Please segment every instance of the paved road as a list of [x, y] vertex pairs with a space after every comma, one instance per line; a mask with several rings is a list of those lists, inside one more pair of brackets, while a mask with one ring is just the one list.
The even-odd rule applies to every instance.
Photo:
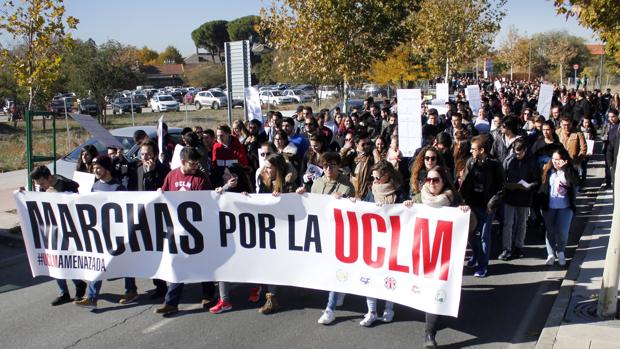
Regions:
[[[285, 287], [279, 291], [279, 299], [284, 308], [281, 312], [267, 316], [257, 313], [256, 306], [246, 301], [248, 285], [239, 285], [231, 292], [234, 310], [228, 313], [213, 315], [199, 308], [199, 287], [194, 285], [187, 288], [178, 315], [166, 318], [154, 314], [153, 310], [159, 304], [142, 295], [137, 304], [123, 306], [116, 303], [122, 291], [123, 280], [104, 282], [98, 311], [92, 312], [69, 304], [58, 307], [50, 307], [49, 302], [55, 294], [55, 283], [47, 278], [31, 278], [27, 262], [23, 261], [10, 266], [0, 267], [0, 347], [5, 348], [87, 348], [136, 347], [168, 348], [172, 347], [195, 348], [209, 347], [218, 348], [420, 348], [424, 331], [424, 318], [421, 312], [396, 305], [396, 320], [390, 324], [378, 324], [371, 328], [362, 328], [358, 324], [366, 310], [364, 299], [358, 296], [347, 296], [343, 309], [337, 312], [338, 320], [332, 326], [322, 326], [315, 323], [326, 303], [327, 292]], [[459, 319], [446, 318], [438, 335], [438, 342], [445, 348], [474, 347], [478, 348], [533, 347], [543, 326], [565, 272], [565, 268], [544, 266], [546, 254], [541, 233], [530, 229], [527, 236], [526, 258], [508, 262], [493, 260], [489, 270], [491, 275], [484, 279], [475, 279], [469, 271], [465, 271]], [[578, 202], [579, 212], [572, 226], [568, 255], [570, 257], [586, 221], [597, 188], [601, 182], [602, 164], [593, 164], [596, 168], [589, 170], [599, 178], [591, 178]], [[21, 253], [22, 248], [7, 246], [0, 241], [4, 246], [0, 251], [1, 257]], [[139, 280], [138, 286], [141, 293], [153, 288], [149, 280]], [[494, 245], [499, 248], [499, 236], [494, 236]]]

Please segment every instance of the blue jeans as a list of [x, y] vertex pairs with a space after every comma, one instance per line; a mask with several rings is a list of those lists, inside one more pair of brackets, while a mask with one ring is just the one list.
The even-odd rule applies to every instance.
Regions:
[[[177, 306], [180, 302], [181, 296], [183, 291], [184, 285], [183, 283], [170, 283], [165, 297], [164, 303], [168, 305]], [[203, 299], [212, 299], [214, 295], [214, 286], [213, 282], [201, 282], [202, 287]]]
[[543, 211], [543, 216], [546, 227], [546, 245], [548, 256], [554, 255], [554, 252], [564, 252], [568, 237], [570, 226], [572, 221], [573, 213], [572, 208], [564, 208], [562, 209], [550, 209], [547, 211]]
[[100, 281], [92, 281], [88, 283], [88, 288], [87, 297], [92, 300], [97, 300], [97, 299], [99, 295], [102, 284], [102, 280], [98, 280]]
[[[75, 285], [76, 291], [76, 298], [80, 298], [84, 296], [86, 289], [87, 285], [85, 281], [79, 280], [72, 280], [73, 284]], [[57, 284], [59, 288], [60, 295], [66, 294], [69, 295], [69, 291], [67, 283], [68, 282], [64, 279], [56, 279]]]
[[328, 303], [326, 309], [333, 311], [336, 309], [338, 299], [340, 295], [340, 293], [331, 291], [329, 293], [328, 299]]
[[471, 207], [472, 210], [476, 217], [477, 221], [476, 229], [470, 239], [470, 245], [473, 252], [472, 261], [477, 262], [478, 266], [477, 271], [485, 271], [487, 270], [490, 253], [491, 245], [492, 222], [493, 222], [495, 211], [487, 213], [486, 208], [476, 207]]

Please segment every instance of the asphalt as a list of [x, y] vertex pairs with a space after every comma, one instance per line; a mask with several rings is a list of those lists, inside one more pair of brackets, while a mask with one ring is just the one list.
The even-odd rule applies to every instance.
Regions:
[[[546, 282], [505, 285], [514, 274], [504, 270], [508, 264], [496, 263], [494, 269], [494, 275], [482, 284], [466, 285], [467, 277], [464, 281], [462, 302], [481, 301], [474, 295], [486, 290], [495, 290], [499, 293], [507, 287], [535, 294], [543, 294], [546, 298], [537, 297], [509, 309], [516, 315], [526, 317], [540, 311], [548, 311], [548, 315], [543, 314], [542, 332], [529, 333], [536, 324], [521, 326], [517, 324], [489, 323], [490, 330], [482, 331], [476, 328], [479, 324], [468, 323], [475, 316], [467, 314], [447, 322], [447, 331], [458, 331], [468, 334], [469, 339], [463, 339], [449, 347], [476, 347], [484, 343], [477, 339], [492, 332], [492, 328], [512, 325], [511, 337], [499, 337], [491, 347], [531, 347], [542, 348], [620, 348], [620, 321], [616, 319], [600, 319], [596, 317], [596, 302], [600, 288], [607, 243], [609, 238], [613, 208], [613, 199], [610, 191], [600, 190], [596, 187], [589, 187], [581, 200], [594, 201], [589, 211], [582, 211], [580, 219], [586, 223], [576, 229], [583, 229], [568, 269], [553, 268], [545, 271]], [[25, 183], [25, 170], [0, 173], [0, 268], [22, 276], [28, 273], [28, 269], [12, 192]], [[323, 296], [305, 292], [304, 296], [313, 309], [299, 309], [297, 313], [286, 312], [293, 318], [288, 321], [303, 323], [315, 318], [324, 301]], [[7, 274], [5, 281], [8, 288], [0, 290], [2, 292], [43, 283], [45, 289], [30, 290], [38, 295], [52, 295], [53, 284], [45, 278], [17, 281], [17, 276]], [[280, 325], [290, 331], [290, 342], [295, 342], [295, 334], [303, 337], [315, 333], [322, 337], [315, 325], [308, 331], [290, 325]], [[533, 259], [520, 266], [524, 270], [538, 272], [543, 271], [540, 260]], [[344, 312], [340, 322], [354, 322], [359, 320], [356, 313], [364, 310], [355, 308]], [[602, 163], [593, 161], [588, 175], [600, 180], [603, 170]], [[128, 318], [138, 318], [145, 311], [141, 306], [126, 310]], [[378, 326], [376, 331], [386, 330], [395, 335], [398, 331], [399, 324], [394, 322], [393, 326]], [[157, 332], [163, 324], [156, 323], [144, 329], [143, 334]], [[225, 325], [233, 326], [241, 320], [225, 321], [216, 326], [223, 334]], [[376, 347], [382, 347], [381, 342], [372, 341], [357, 343], [362, 347], [372, 344]], [[498, 310], [480, 308], [479, 316], [485, 316]], [[300, 347], [321, 347], [327, 343], [303, 343]], [[421, 320], [418, 315], [408, 315], [404, 320], [417, 322]], [[148, 280], [141, 280], [138, 286], [143, 290], [148, 288]], [[268, 335], [253, 333], [268, 343], [271, 339]], [[187, 311], [188, 318], [195, 317], [196, 308]], [[149, 343], [143, 339], [141, 343], [159, 347], [164, 343]], [[122, 290], [122, 283], [113, 287], [118, 295]], [[112, 321], [112, 315], [102, 316], [103, 322]], [[7, 295], [12, 303], [18, 299], [18, 295]], [[407, 341], [397, 341], [393, 347], [401, 347]], [[557, 296], [553, 285], [561, 282]], [[232, 339], [218, 338], [230, 344]], [[78, 343], [88, 346], [88, 339]], [[552, 307], [545, 306], [544, 302], [552, 302]], [[72, 347], [79, 342], [65, 343]], [[118, 326], [110, 322], [111, 328]], [[419, 332], [414, 336], [419, 339]], [[184, 326], [195, 326], [188, 323]]]

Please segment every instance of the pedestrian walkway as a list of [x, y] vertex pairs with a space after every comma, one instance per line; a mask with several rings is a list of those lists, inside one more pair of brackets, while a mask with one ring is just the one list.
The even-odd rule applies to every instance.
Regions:
[[589, 220], [581, 238], [561, 287], [536, 346], [537, 349], [565, 348], [591, 348], [620, 348], [620, 320], [605, 320], [597, 317], [596, 312], [599, 291], [600, 289], [605, 259], [610, 233], [613, 209], [613, 196], [611, 190], [599, 190], [592, 212], [588, 213]]
[[19, 219], [15, 210], [16, 208], [15, 202], [13, 196], [13, 192], [19, 188], [26, 185], [26, 169], [1, 173], [0, 174], [0, 236], [11, 237], [19, 236]]

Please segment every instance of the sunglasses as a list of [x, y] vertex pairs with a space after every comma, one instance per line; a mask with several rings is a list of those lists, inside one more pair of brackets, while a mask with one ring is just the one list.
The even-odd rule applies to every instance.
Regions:
[[272, 154], [270, 153], [263, 153], [262, 152], [261, 157], [266, 157]]
[[378, 177], [376, 176], [371, 176], [373, 180], [379, 181], [384, 177], [382, 176]]
[[425, 156], [424, 159], [426, 161], [436, 161], [437, 159], [437, 157], [435, 156]]
[[437, 183], [441, 182], [441, 178], [439, 177], [427, 177], [425, 180], [426, 183], [439, 184]]

